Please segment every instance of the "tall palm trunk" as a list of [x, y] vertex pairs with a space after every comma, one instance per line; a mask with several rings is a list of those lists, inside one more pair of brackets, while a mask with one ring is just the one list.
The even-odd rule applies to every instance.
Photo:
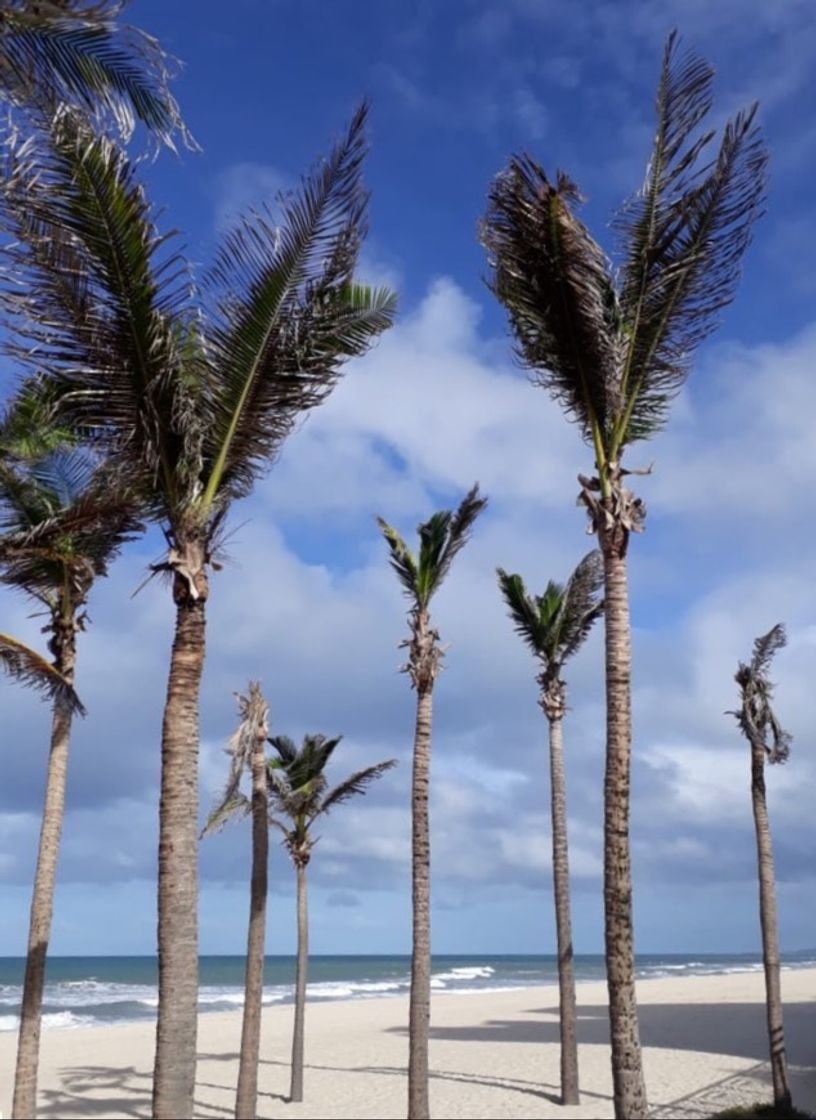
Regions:
[[762, 742], [752, 742], [752, 798], [758, 861], [760, 914], [766, 994], [766, 1008], [774, 1098], [776, 1106], [791, 1106], [791, 1096], [788, 1080], [783, 1024], [783, 1014], [780, 979], [780, 963], [773, 852], [767, 808], [764, 773], [765, 751]]
[[566, 795], [562, 740], [562, 718], [549, 719], [553, 878], [557, 936], [560, 1011], [561, 1075], [562, 1104], [575, 1105], [580, 1104], [577, 1042], [577, 1012], [571, 924]]
[[412, 910], [413, 933], [409, 1024], [408, 1120], [426, 1120], [430, 1117], [428, 1053], [429, 1043], [431, 958], [430, 939], [430, 842], [428, 809], [432, 714], [432, 688], [420, 686], [417, 691], [417, 707], [413, 762], [412, 793]]
[[297, 945], [295, 1013], [293, 1036], [290, 1098], [291, 1102], [301, 1102], [303, 1098], [304, 1050], [305, 1030], [305, 1010], [308, 963], [308, 911], [306, 867], [302, 862], [296, 861], [297, 890]]
[[615, 1117], [619, 1120], [646, 1120], [648, 1110], [643, 1072], [636, 999], [629, 817], [631, 753], [631, 634], [625, 553], [626, 533], [617, 523], [613, 528], [600, 530], [605, 573], [605, 656], [607, 715], [607, 742], [604, 793], [604, 886], [606, 963], [608, 987]]
[[153, 1116], [158, 1120], [189, 1120], [193, 1115], [196, 1061], [198, 969], [197, 911], [199, 696], [205, 649], [205, 592], [194, 600], [178, 576], [175, 591], [177, 613], [162, 731], [162, 749], [158, 891], [158, 936], [159, 998], [153, 1092]]
[[[54, 710], [38, 856], [33, 888], [27, 954], [22, 998], [12, 1114], [18, 1120], [36, 1117], [36, 1105], [41, 1018], [47, 954], [51, 930], [55, 882], [62, 830], [72, 717], [69, 707], [57, 704]], [[54, 634], [55, 666], [68, 682], [73, 686], [76, 656], [74, 620], [57, 621]]]
[[265, 736], [258, 736], [254, 745], [252, 757], [252, 852], [251, 897], [245, 977], [245, 994], [235, 1114], [237, 1120], [254, 1120], [257, 1113], [257, 1093], [264, 970], [269, 834], [267, 775], [265, 753]]

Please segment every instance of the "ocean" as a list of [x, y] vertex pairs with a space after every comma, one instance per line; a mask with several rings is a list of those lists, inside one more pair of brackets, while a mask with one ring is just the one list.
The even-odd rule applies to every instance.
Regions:
[[[49, 960], [43, 1011], [45, 1029], [69, 1028], [154, 1019], [157, 1005], [157, 965], [154, 957], [55, 957]], [[408, 993], [410, 958], [406, 956], [314, 956], [310, 960], [308, 999], [314, 1001], [370, 998]], [[434, 990], [468, 995], [485, 991], [510, 990], [557, 983], [556, 959], [552, 956], [448, 956], [434, 956], [432, 982]], [[757, 971], [763, 966], [758, 955], [695, 955], [647, 955], [639, 957], [637, 972], [639, 977], [690, 976]], [[200, 1011], [233, 1010], [243, 1004], [243, 956], [207, 956], [200, 958]], [[24, 958], [0, 958], [0, 1031], [16, 1030], [24, 966]], [[291, 1002], [294, 977], [294, 957], [273, 956], [266, 959], [264, 1003], [268, 1005]], [[577, 980], [599, 980], [604, 976], [602, 955], [575, 955]], [[783, 968], [816, 966], [816, 950], [783, 955]]]

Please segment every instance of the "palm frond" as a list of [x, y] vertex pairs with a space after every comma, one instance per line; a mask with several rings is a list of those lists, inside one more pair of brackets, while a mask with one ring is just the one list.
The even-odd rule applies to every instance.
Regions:
[[604, 585], [604, 574], [603, 559], [599, 550], [593, 550], [580, 561], [567, 583], [563, 593], [555, 627], [558, 659], [561, 665], [576, 653], [588, 636], [595, 622], [603, 612], [604, 605], [600, 595]]
[[240, 813], [246, 815], [250, 810], [250, 802], [240, 790], [241, 779], [251, 768], [253, 753], [259, 741], [267, 739], [268, 707], [258, 682], [250, 681], [245, 694], [236, 693], [236, 697], [240, 723], [229, 740], [226, 751], [230, 759], [229, 773], [224, 789], [216, 805], [209, 815], [202, 836], [220, 828], [229, 819]]
[[462, 500], [450, 518], [442, 551], [435, 565], [435, 577], [432, 587], [433, 591], [440, 585], [447, 575], [454, 559], [468, 541], [477, 518], [487, 506], [488, 499], [480, 495], [478, 483], [475, 483]]
[[409, 598], [416, 599], [419, 594], [419, 572], [417, 560], [410, 551], [399, 533], [381, 517], [377, 517], [377, 522], [389, 547], [390, 553], [390, 563], [405, 591]]
[[332, 807], [345, 802], [356, 796], [365, 794], [369, 786], [397, 764], [397, 759], [390, 759], [356, 772], [333, 788], [323, 799], [319, 807], [318, 815], [322, 815], [328, 812]]
[[268, 739], [269, 744], [275, 749], [280, 759], [274, 761], [275, 765], [284, 767], [293, 763], [297, 757], [298, 749], [293, 741], [290, 737], [282, 735], [275, 735]]
[[0, 81], [9, 100], [17, 104], [67, 103], [94, 117], [111, 118], [125, 140], [132, 134], [135, 120], [141, 121], [157, 139], [173, 148], [175, 135], [180, 135], [188, 147], [196, 147], [182, 120], [178, 105], [168, 89], [175, 65], [156, 40], [138, 28], [117, 24], [117, 18], [123, 6], [121, 0], [98, 0], [89, 4], [76, 0], [7, 0], [0, 15], [0, 49], [3, 59]]
[[680, 52], [676, 35], [671, 35], [666, 46], [657, 99], [657, 131], [648, 175], [641, 195], [624, 210], [617, 224], [626, 245], [620, 299], [625, 342], [621, 379], [621, 404], [612, 437], [613, 458], [625, 444], [648, 436], [664, 424], [670, 402], [687, 376], [696, 348], [716, 327], [720, 311], [732, 300], [754, 222], [760, 211], [764, 194], [768, 153], [755, 120], [757, 106], [737, 114], [725, 127], [716, 159], [700, 167], [700, 158], [715, 134], [708, 132], [695, 138], [695, 130], [711, 108], [711, 67], [690, 52]]
[[23, 643], [6, 634], [0, 634], [0, 665], [6, 673], [14, 679], [41, 692], [48, 700], [76, 714], [85, 715], [85, 710], [72, 686], [65, 679], [47, 660]]
[[210, 342], [215, 378], [206, 435], [207, 479], [202, 502], [209, 507], [223, 491], [231, 497], [246, 494], [260, 471], [272, 461], [300, 416], [322, 402], [333, 389], [348, 359], [365, 353], [376, 336], [392, 323], [395, 307], [394, 296], [385, 289], [370, 289], [353, 283], [352, 276], [366, 224], [367, 195], [362, 185], [367, 108], [364, 103], [355, 114], [346, 133], [326, 159], [303, 180], [298, 191], [281, 199], [282, 219], [277, 225], [269, 211], [248, 213], [226, 238], [210, 275], [208, 287], [214, 306]]
[[76, 433], [56, 420], [57, 402], [52, 384], [46, 377], [36, 376], [26, 379], [6, 406], [0, 421], [0, 459], [9, 458], [28, 461], [41, 460], [55, 452], [75, 447], [77, 442]]
[[515, 157], [490, 187], [487, 212], [480, 229], [491, 267], [490, 287], [507, 310], [515, 340], [517, 358], [577, 422], [585, 439], [593, 444], [600, 461], [603, 453], [598, 434], [607, 430], [614, 407], [617, 375], [616, 300], [607, 264], [602, 251], [573, 212], [580, 199], [576, 186], [561, 172], [553, 185], [539, 165], [526, 155]]
[[223, 799], [212, 809], [200, 834], [200, 839], [207, 835], [211, 835], [221, 830], [230, 821], [248, 816], [251, 811], [251, 801], [244, 793], [237, 791], [230, 799]]
[[777, 624], [766, 634], [755, 639], [751, 661], [747, 664], [740, 662], [735, 677], [740, 690], [741, 706], [734, 714], [741, 729], [751, 745], [761, 745], [770, 764], [785, 762], [789, 756], [793, 737], [782, 727], [773, 708], [773, 683], [769, 676], [771, 664], [775, 655], [788, 643], [784, 624]]
[[196, 431], [188, 381], [180, 372], [180, 326], [189, 305], [189, 283], [181, 257], [164, 249], [166, 239], [156, 231], [155, 216], [132, 164], [110, 140], [94, 136], [79, 120], [61, 110], [54, 115], [47, 141], [36, 135], [8, 148], [6, 173], [0, 182], [0, 216], [12, 240], [0, 304], [7, 332], [6, 348], [13, 358], [38, 370], [46, 369], [57, 387], [58, 417], [81, 432], [102, 438], [115, 453], [125, 448], [132, 476], [138, 466], [147, 478], [146, 490], [155, 490], [155, 479], [168, 508], [179, 508], [189, 462], [195, 462]]
[[534, 597], [527, 592], [521, 575], [507, 573], [503, 568], [497, 568], [496, 571], [500, 589], [515, 629], [536, 656], [542, 656], [545, 649], [545, 635], [540, 616], [538, 603]]

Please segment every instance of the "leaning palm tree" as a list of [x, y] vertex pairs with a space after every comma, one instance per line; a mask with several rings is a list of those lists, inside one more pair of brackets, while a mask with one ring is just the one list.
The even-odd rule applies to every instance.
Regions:
[[766, 993], [766, 1009], [775, 1107], [781, 1109], [790, 1108], [791, 1101], [784, 1036], [780, 972], [780, 958], [773, 850], [766, 799], [765, 763], [778, 764], [788, 760], [792, 738], [781, 726], [772, 707], [773, 685], [769, 676], [771, 663], [776, 653], [786, 645], [786, 633], [783, 624], [777, 624], [765, 635], [755, 640], [752, 658], [748, 664], [740, 662], [735, 677], [740, 691], [741, 707], [733, 714], [751, 749], [751, 790], [757, 849], [761, 930]]
[[54, 670], [65, 683], [54, 699], [44, 805], [32, 898], [13, 1102], [13, 1117], [35, 1117], [42, 1002], [53, 909], [54, 889], [62, 829], [73, 707], [65, 702], [65, 690], [74, 687], [77, 635], [86, 628], [85, 606], [94, 581], [101, 576], [136, 527], [127, 501], [110, 478], [96, 469], [82, 451], [63, 451], [31, 464], [0, 462], [0, 582], [22, 591], [44, 613]]
[[367, 792], [368, 787], [396, 764], [396, 759], [387, 760], [354, 773], [329, 790], [324, 770], [342, 737], [329, 739], [322, 735], [306, 735], [300, 748], [287, 736], [275, 736], [268, 740], [276, 753], [267, 763], [271, 808], [270, 822], [281, 831], [296, 873], [297, 891], [297, 954], [290, 1096], [292, 1102], [303, 1101], [305, 1013], [308, 961], [308, 921], [307, 870], [317, 838], [313, 834], [314, 824], [336, 806]]
[[14, 109], [39, 108], [52, 104], [67, 104], [102, 121], [111, 120], [125, 140], [129, 138], [137, 119], [160, 141], [172, 146], [176, 133], [191, 147], [193, 143], [183, 124], [177, 103], [168, 90], [174, 64], [155, 39], [140, 29], [118, 22], [126, 0], [6, 0], [0, 12], [0, 101], [6, 101]]
[[417, 556], [411, 552], [398, 532], [380, 517], [378, 523], [390, 549], [390, 562], [410, 603], [409, 618], [411, 634], [401, 645], [410, 652], [405, 669], [417, 694], [412, 783], [412, 956], [409, 1025], [408, 1120], [425, 1120], [429, 1115], [428, 1049], [429, 1045], [431, 961], [430, 930], [430, 865], [429, 794], [433, 691], [444, 653], [439, 644], [439, 633], [431, 626], [430, 601], [447, 576], [455, 557], [467, 542], [474, 523], [487, 504], [476, 484], [463, 499], [456, 511], [440, 511], [418, 527], [419, 549]]
[[566, 709], [566, 686], [562, 676], [563, 666], [580, 648], [603, 609], [598, 593], [603, 583], [603, 563], [599, 552], [593, 551], [583, 558], [565, 585], [550, 581], [541, 597], [528, 594], [520, 575], [497, 569], [499, 585], [517, 631], [532, 651], [541, 667], [537, 680], [540, 688], [539, 703], [549, 723], [551, 816], [553, 881], [556, 921], [559, 982], [562, 1104], [575, 1105], [580, 1103], [577, 1036], [577, 1014], [571, 922], [566, 791], [562, 741], [562, 724]]
[[715, 153], [708, 150], [714, 134], [698, 129], [712, 106], [712, 70], [701, 58], [680, 51], [675, 33], [666, 44], [657, 96], [657, 130], [644, 187], [617, 218], [623, 260], [614, 269], [575, 212], [581, 197], [575, 184], [561, 171], [553, 182], [529, 155], [516, 156], [492, 184], [481, 232], [492, 270], [491, 285], [508, 313], [519, 359], [576, 423], [594, 455], [595, 476], [579, 476], [580, 495], [604, 557], [607, 715], [604, 845], [605, 934], [616, 1117], [638, 1118], [647, 1116], [635, 992], [629, 818], [629, 784], [631, 749], [631, 642], [626, 555], [630, 534], [644, 529], [645, 505], [626, 485], [627, 470], [621, 462], [627, 446], [652, 436], [665, 423], [672, 398], [686, 380], [697, 346], [715, 327], [719, 312], [734, 296], [742, 260], [763, 198], [767, 153], [756, 123], [756, 105], [729, 120]]
[[394, 295], [355, 284], [353, 273], [366, 226], [367, 195], [362, 186], [366, 109], [363, 105], [329, 156], [304, 178], [299, 190], [281, 199], [279, 214], [250, 211], [226, 237], [201, 290], [193, 284], [188, 266], [157, 230], [155, 214], [132, 163], [110, 139], [98, 137], [65, 110], [55, 114], [47, 146], [39, 135], [5, 150], [6, 174], [0, 181], [0, 218], [13, 237], [8, 253], [15, 282], [2, 293], [7, 346], [18, 360], [47, 370], [56, 387], [61, 416], [106, 448], [113, 461], [122, 464], [148, 515], [163, 526], [168, 552], [152, 569], [170, 577], [176, 618], [162, 731], [158, 903], [159, 999], [153, 1113], [166, 1120], [191, 1116], [195, 1081], [198, 963], [197, 900], [199, 693], [205, 650], [205, 622], [210, 572], [218, 568], [215, 556], [231, 502], [249, 494], [303, 414], [326, 399], [350, 358], [364, 353], [394, 317]]
[[[245, 992], [235, 1113], [237, 1120], [250, 1120], [257, 1115], [257, 1088], [260, 1053], [260, 1034], [263, 993], [268, 865], [268, 797], [265, 749], [268, 735], [268, 707], [257, 682], [250, 682], [246, 695], [237, 695], [240, 720], [239, 727], [231, 738], [227, 750], [231, 761], [227, 783], [219, 801], [209, 816], [202, 835], [216, 831], [235, 813], [252, 814], [252, 832], [250, 904], [245, 972]], [[245, 771], [249, 773], [251, 781], [251, 800], [242, 793], [240, 786]]]

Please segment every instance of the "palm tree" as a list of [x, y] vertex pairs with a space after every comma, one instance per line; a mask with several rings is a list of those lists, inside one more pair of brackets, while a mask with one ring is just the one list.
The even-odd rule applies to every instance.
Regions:
[[174, 63], [154, 38], [138, 28], [120, 24], [118, 18], [127, 0], [6, 0], [0, 13], [0, 98], [15, 108], [42, 108], [54, 104], [68, 104], [89, 116], [112, 121], [125, 140], [130, 137], [137, 119], [160, 141], [172, 147], [174, 134], [178, 133], [189, 146], [195, 146], [182, 121], [178, 105], [168, 90]]
[[105, 574], [109, 563], [136, 528], [126, 500], [110, 478], [96, 469], [84, 452], [66, 450], [30, 464], [0, 461], [0, 582], [19, 589], [40, 608], [45, 616], [54, 669], [63, 683], [55, 696], [43, 813], [32, 899], [13, 1103], [13, 1117], [35, 1117], [42, 1002], [53, 909], [54, 888], [62, 828], [72, 718], [77, 705], [65, 702], [66, 690], [74, 687], [77, 636], [86, 626], [85, 606], [94, 581]]
[[500, 588], [517, 631], [532, 651], [541, 667], [537, 680], [540, 688], [539, 704], [549, 723], [553, 883], [555, 903], [559, 976], [562, 1103], [568, 1106], [580, 1103], [577, 1037], [577, 1015], [571, 923], [566, 792], [562, 742], [562, 724], [566, 709], [566, 686], [561, 675], [564, 663], [578, 651], [604, 607], [597, 595], [603, 583], [603, 563], [599, 552], [593, 551], [583, 558], [565, 585], [550, 581], [541, 597], [528, 594], [520, 575], [497, 569]]
[[447, 576], [455, 557], [468, 541], [474, 523], [487, 504], [475, 484], [455, 511], [439, 511], [418, 527], [419, 547], [418, 556], [411, 552], [398, 532], [380, 517], [378, 523], [390, 549], [390, 562], [411, 605], [409, 611], [410, 637], [400, 645], [410, 651], [405, 669], [417, 694], [417, 703], [413, 755], [412, 796], [412, 954], [409, 1029], [408, 1120], [426, 1120], [429, 1116], [428, 1052], [429, 1042], [431, 962], [430, 929], [430, 869], [429, 792], [433, 691], [444, 653], [439, 644], [439, 633], [431, 626], [430, 601]]
[[281, 199], [279, 222], [268, 211], [248, 213], [227, 236], [201, 290], [193, 286], [188, 266], [157, 231], [154, 212], [132, 164], [111, 140], [93, 135], [83, 123], [61, 109], [54, 117], [47, 147], [38, 137], [7, 149], [8, 171], [0, 186], [0, 216], [12, 235], [10, 268], [17, 283], [2, 293], [9, 347], [17, 359], [47, 370], [59, 389], [61, 413], [81, 432], [92, 434], [125, 469], [148, 514], [162, 525], [168, 545], [165, 558], [152, 567], [170, 578], [177, 613], [162, 731], [159, 861], [159, 996], [153, 1114], [166, 1120], [191, 1116], [195, 1079], [198, 969], [197, 892], [199, 693], [205, 650], [205, 619], [211, 569], [231, 502], [249, 494], [303, 414], [329, 396], [347, 359], [363, 353], [394, 318], [394, 295], [355, 284], [352, 276], [366, 224], [367, 195], [361, 184], [366, 108], [363, 104], [328, 157], [305, 177], [298, 191]]
[[290, 1097], [292, 1102], [303, 1101], [305, 1010], [308, 961], [308, 924], [307, 869], [316, 840], [312, 831], [317, 820], [338, 805], [367, 792], [368, 786], [397, 764], [395, 759], [387, 760], [353, 773], [329, 791], [324, 771], [341, 738], [329, 739], [322, 735], [306, 735], [299, 749], [287, 736], [273, 736], [269, 741], [277, 754], [267, 762], [271, 808], [270, 822], [281, 831], [296, 873], [297, 889], [297, 955]]
[[765, 635], [755, 640], [752, 659], [748, 664], [740, 662], [735, 676], [740, 692], [741, 705], [738, 711], [732, 712], [751, 749], [751, 789], [758, 864], [760, 914], [766, 994], [766, 1010], [775, 1108], [790, 1109], [791, 1101], [784, 1036], [780, 973], [780, 956], [773, 851], [766, 799], [765, 764], [785, 763], [789, 756], [792, 736], [781, 727], [772, 706], [773, 686], [769, 676], [771, 663], [776, 653], [787, 644], [785, 627], [779, 623]]
[[[220, 801], [211, 813], [202, 835], [218, 829], [236, 812], [252, 814], [252, 844], [250, 906], [245, 974], [245, 993], [235, 1114], [236, 1118], [255, 1118], [257, 1111], [257, 1093], [264, 966], [268, 864], [268, 802], [266, 748], [268, 732], [268, 707], [257, 682], [250, 682], [246, 695], [237, 695], [240, 720], [239, 727], [230, 739], [228, 751], [231, 757], [229, 777]], [[251, 775], [251, 802], [240, 791], [240, 782], [245, 770]]]
[[763, 197], [767, 154], [756, 120], [756, 104], [727, 122], [716, 153], [708, 151], [714, 133], [698, 131], [712, 104], [712, 70], [702, 59], [681, 50], [674, 32], [666, 44], [657, 95], [657, 129], [644, 187], [617, 218], [622, 259], [614, 269], [575, 213], [580, 197], [577, 186], [561, 171], [553, 182], [529, 155], [516, 156], [492, 184], [481, 236], [489, 255], [492, 288], [507, 310], [520, 361], [578, 425], [594, 454], [596, 475], [579, 477], [580, 495], [604, 557], [607, 724], [604, 842], [605, 935], [616, 1117], [639, 1118], [647, 1116], [635, 992], [629, 818], [631, 739], [631, 641], [626, 558], [629, 535], [644, 528], [645, 506], [626, 486], [626, 476], [637, 472], [623, 468], [622, 457], [629, 444], [648, 438], [664, 425], [672, 399], [687, 377], [697, 345], [714, 329], [720, 310], [733, 299], [742, 260]]

